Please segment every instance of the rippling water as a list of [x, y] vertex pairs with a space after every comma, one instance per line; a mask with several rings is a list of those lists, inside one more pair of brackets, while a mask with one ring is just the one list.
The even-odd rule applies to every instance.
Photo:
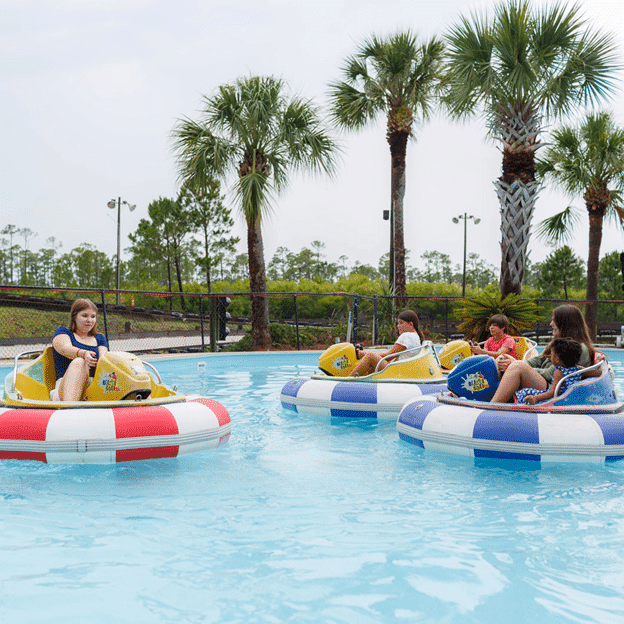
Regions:
[[[399, 440], [393, 422], [333, 422], [282, 411], [278, 392], [288, 379], [313, 372], [318, 355], [287, 354], [203, 357], [156, 363], [166, 383], [220, 400], [232, 415], [233, 431], [229, 443], [218, 449], [176, 459], [106, 466], [56, 465], [11, 461], [0, 462], [0, 622], [93, 623], [142, 622], [328, 622], [534, 623], [623, 623], [624, 617], [624, 462], [585, 465], [479, 462], [423, 450]], [[619, 355], [612, 355], [622, 396], [624, 377]]]

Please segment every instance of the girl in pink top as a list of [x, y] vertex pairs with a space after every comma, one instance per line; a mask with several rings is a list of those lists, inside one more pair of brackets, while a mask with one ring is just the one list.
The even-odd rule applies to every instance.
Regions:
[[517, 358], [516, 349], [516, 344], [513, 338], [506, 333], [508, 326], [508, 319], [503, 314], [496, 314], [489, 321], [489, 328], [491, 336], [485, 343], [483, 348], [476, 344], [471, 343], [471, 347], [472, 353], [476, 355], [483, 354], [496, 358], [501, 355], [506, 354], [516, 359]]

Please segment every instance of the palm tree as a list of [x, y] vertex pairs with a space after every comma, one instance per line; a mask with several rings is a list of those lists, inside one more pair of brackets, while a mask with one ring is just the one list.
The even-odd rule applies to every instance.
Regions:
[[255, 350], [268, 350], [271, 344], [269, 325], [268, 302], [265, 295], [257, 294], [266, 292], [266, 276], [261, 226], [263, 218], [270, 209], [272, 194], [281, 192], [287, 185], [289, 173], [299, 170], [333, 173], [335, 166], [336, 145], [322, 126], [317, 108], [309, 100], [285, 95], [285, 84], [275, 77], [251, 77], [238, 79], [234, 83], [221, 86], [213, 97], [206, 97], [199, 122], [186, 118], [178, 121], [173, 131], [174, 147], [178, 157], [180, 178], [187, 187], [203, 191], [211, 176], [226, 179], [236, 172], [235, 192], [242, 214], [246, 221], [252, 315], [252, 345]]
[[[611, 218], [624, 227], [624, 210], [621, 206], [624, 189], [624, 129], [617, 127], [608, 112], [588, 116], [579, 127], [564, 126], [553, 133], [552, 139], [543, 159], [537, 162], [538, 172], [572, 195], [582, 194], [589, 217], [589, 248], [588, 252], [586, 297], [588, 301], [596, 301], [598, 297], [599, 260], [604, 218]], [[578, 221], [577, 212], [571, 206], [562, 212], [542, 222], [538, 234], [557, 242], [568, 240], [572, 233], [572, 226]], [[594, 340], [597, 327], [597, 303], [586, 304], [585, 319]]]
[[462, 18], [447, 36], [448, 53], [444, 100], [452, 116], [462, 119], [478, 111], [485, 117], [492, 137], [501, 143], [503, 152], [502, 175], [495, 183], [501, 211], [501, 294], [520, 293], [526, 260], [531, 222], [539, 187], [535, 177], [535, 154], [541, 145], [539, 137], [544, 121], [567, 114], [579, 106], [593, 104], [605, 97], [612, 85], [616, 64], [612, 37], [585, 29], [578, 5], [569, 9], [558, 4], [534, 12], [528, 0], [513, 0], [497, 6], [492, 20], [473, 14], [470, 19]]
[[363, 44], [355, 55], [347, 59], [343, 70], [344, 80], [330, 84], [331, 113], [338, 127], [350, 130], [359, 130], [382, 113], [386, 115], [387, 121], [386, 137], [390, 146], [391, 162], [391, 233], [390, 284], [396, 295], [402, 298], [406, 297], [404, 232], [403, 221], [403, 206], [406, 182], [405, 169], [407, 142], [412, 135], [414, 124], [428, 117], [436, 93], [443, 49], [442, 43], [435, 38], [422, 45], [418, 45], [416, 36], [410, 32], [396, 34], [386, 39], [372, 37]]

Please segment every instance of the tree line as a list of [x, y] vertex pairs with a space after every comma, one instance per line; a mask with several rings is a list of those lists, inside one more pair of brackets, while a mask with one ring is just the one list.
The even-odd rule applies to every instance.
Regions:
[[[190, 283], [201, 285], [202, 292], [211, 292], [214, 281], [230, 283], [248, 280], [248, 254], [235, 252], [239, 238], [231, 235], [232, 221], [229, 210], [221, 202], [197, 197], [185, 191], [178, 199], [160, 198], [150, 203], [147, 218], [140, 221], [136, 230], [128, 235], [133, 245], [124, 250], [130, 257], [120, 263], [120, 287], [124, 290], [162, 290], [184, 293]], [[63, 243], [53, 238], [47, 239], [48, 246], [35, 251], [17, 243], [10, 245], [8, 238], [0, 237], [0, 284], [57, 288], [66, 287], [115, 289], [116, 283], [116, 256], [108, 256], [91, 244], [84, 243], [66, 253], [61, 253]], [[360, 275], [372, 280], [387, 280], [390, 253], [383, 254], [376, 265], [352, 263], [343, 255], [334, 263], [325, 258], [325, 243], [315, 240], [308, 246], [295, 253], [283, 246], [279, 247], [267, 265], [267, 278], [273, 281], [299, 282], [303, 280], [334, 283], [352, 275]], [[452, 265], [450, 256], [437, 251], [426, 251], [420, 257], [422, 268], [407, 267], [408, 282], [429, 283], [442, 282], [462, 284], [461, 265]], [[482, 288], [496, 281], [496, 269], [475, 253], [470, 253], [467, 264], [467, 283], [476, 288]], [[22, 230], [13, 225], [7, 225], [1, 232], [10, 231], [17, 237]], [[407, 249], [405, 258], [409, 261], [410, 253]]]
[[[148, 210], [149, 218], [141, 220], [135, 232], [128, 235], [134, 246], [126, 249], [131, 258], [121, 263], [121, 289], [126, 290], [183, 292], [194, 291], [211, 292], [213, 282], [219, 282], [219, 291], [224, 292], [234, 284], [248, 285], [248, 254], [234, 252], [239, 239], [230, 235], [233, 222], [215, 183], [213, 198], [199, 198], [186, 192], [177, 200], [160, 198], [152, 202]], [[25, 241], [9, 246], [9, 238], [0, 237], [0, 282], [9, 285], [114, 289], [116, 284], [116, 257], [108, 255], [85, 242], [67, 253], [59, 253], [63, 243], [53, 238], [47, 238], [48, 246], [37, 251], [27, 249], [27, 240], [37, 237], [31, 229], [24, 234], [15, 225], [7, 225], [0, 232]], [[382, 255], [376, 266], [350, 261], [344, 254], [335, 262], [327, 261], [324, 242], [314, 241], [296, 253], [281, 245], [267, 264], [267, 278], [273, 282], [291, 282], [293, 286], [305, 282], [336, 284], [343, 279], [358, 275], [379, 286], [388, 279], [389, 253]], [[527, 262], [522, 286], [531, 288], [531, 296], [548, 299], [584, 298], [583, 287], [587, 278], [586, 264], [567, 244], [554, 249], [543, 262]], [[410, 250], [405, 250], [407, 284], [444, 284], [462, 286], [463, 270], [459, 264], [453, 265], [449, 255], [436, 250], [422, 252], [418, 268], [410, 266]], [[622, 299], [623, 280], [620, 253], [612, 252], [600, 258], [596, 297], [606, 300]], [[473, 292], [498, 283], [497, 268], [473, 252], [467, 255], [466, 284]]]

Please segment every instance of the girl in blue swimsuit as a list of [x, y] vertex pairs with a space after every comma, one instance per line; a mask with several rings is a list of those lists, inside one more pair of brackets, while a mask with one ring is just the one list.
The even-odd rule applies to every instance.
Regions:
[[57, 380], [56, 386], [51, 395], [52, 400], [71, 401], [81, 401], [88, 384], [90, 375], [94, 369], [101, 354], [108, 351], [108, 345], [105, 337], [97, 332], [96, 324], [97, 320], [97, 309], [94, 303], [87, 299], [78, 299], [73, 304], [70, 311], [70, 320], [68, 328], [61, 326], [55, 331], [52, 341], [53, 351]]

